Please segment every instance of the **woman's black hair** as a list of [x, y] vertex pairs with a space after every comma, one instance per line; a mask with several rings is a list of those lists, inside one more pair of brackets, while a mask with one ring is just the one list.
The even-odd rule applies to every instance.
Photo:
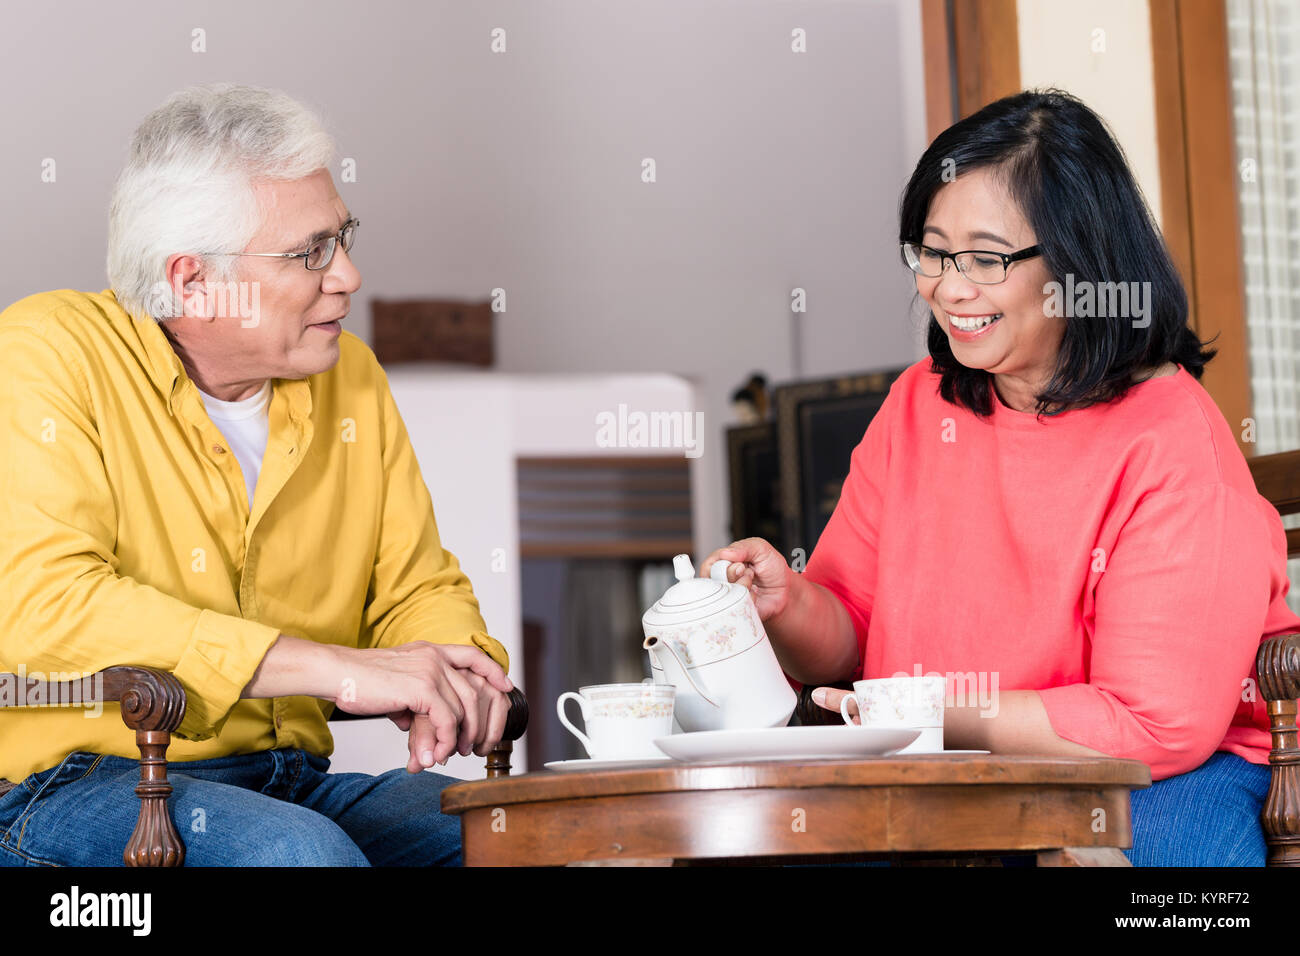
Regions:
[[[900, 200], [900, 242], [920, 242], [933, 197], [942, 186], [966, 172], [987, 167], [1001, 178], [1034, 232], [1049, 274], [1068, 291], [1067, 276], [1079, 290], [1083, 283], [1150, 283], [1145, 328], [1124, 315], [1075, 317], [1069, 308], [1054, 373], [1037, 399], [1037, 414], [1052, 416], [1066, 410], [1119, 399], [1129, 390], [1135, 373], [1175, 361], [1198, 379], [1218, 350], [1206, 348], [1188, 324], [1188, 302], [1182, 281], [1122, 152], [1102, 120], [1076, 97], [1059, 90], [1029, 90], [995, 101], [940, 133], [922, 155]], [[995, 399], [992, 373], [960, 364], [953, 355], [945, 332], [931, 311], [926, 338], [934, 372], [939, 373], [941, 398], [983, 416], [991, 415]]]

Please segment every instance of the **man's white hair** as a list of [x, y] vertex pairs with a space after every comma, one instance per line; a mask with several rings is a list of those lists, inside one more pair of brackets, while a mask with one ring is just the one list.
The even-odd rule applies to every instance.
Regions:
[[[260, 208], [252, 186], [255, 181], [293, 181], [332, 165], [336, 147], [316, 113], [282, 92], [227, 83], [184, 89], [146, 117], [134, 133], [125, 166], [115, 186], [110, 207], [107, 265], [108, 280], [120, 303], [129, 313], [162, 319], [181, 314], [182, 306], [166, 279], [165, 264], [169, 255], [243, 252], [263, 223], [266, 210]], [[204, 258], [205, 273], [215, 281], [228, 282], [236, 278], [238, 256]]]

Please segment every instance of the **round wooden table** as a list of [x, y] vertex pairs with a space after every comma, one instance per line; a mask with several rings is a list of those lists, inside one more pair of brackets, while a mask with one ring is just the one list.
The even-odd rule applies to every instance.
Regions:
[[686, 861], [780, 863], [871, 855], [884, 859], [894, 854], [1036, 854], [1039, 865], [1129, 866], [1121, 849], [1131, 846], [1129, 791], [1151, 785], [1149, 767], [1140, 761], [1108, 758], [933, 754], [856, 759], [673, 765], [653, 768], [588, 772], [542, 772], [451, 785], [442, 794], [443, 812], [461, 815], [464, 865], [663, 865]]

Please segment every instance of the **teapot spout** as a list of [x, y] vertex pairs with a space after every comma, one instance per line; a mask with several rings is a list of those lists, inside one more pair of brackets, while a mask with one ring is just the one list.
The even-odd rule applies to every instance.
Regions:
[[[702, 689], [701, 685], [690, 673], [669, 641], [661, 640], [657, 635], [647, 635], [643, 643], [643, 648], [647, 650], [664, 671], [669, 682], [677, 686], [688, 684], [701, 699], [716, 708], [721, 706]], [[658, 653], [665, 650], [666, 654]]]

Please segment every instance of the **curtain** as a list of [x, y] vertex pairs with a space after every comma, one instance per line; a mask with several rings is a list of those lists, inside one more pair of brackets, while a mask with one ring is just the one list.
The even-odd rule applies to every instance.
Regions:
[[[1256, 453], [1261, 455], [1300, 448], [1300, 153], [1300, 7], [1291, 0], [1226, 0], [1233, 113], [1238, 164], [1237, 186], [1240, 209], [1250, 367], [1257, 444]], [[1288, 566], [1291, 585], [1287, 600], [1292, 610], [1300, 614], [1300, 559], [1292, 559]], [[1300, 514], [1282, 518], [1286, 528], [1300, 527]]]

